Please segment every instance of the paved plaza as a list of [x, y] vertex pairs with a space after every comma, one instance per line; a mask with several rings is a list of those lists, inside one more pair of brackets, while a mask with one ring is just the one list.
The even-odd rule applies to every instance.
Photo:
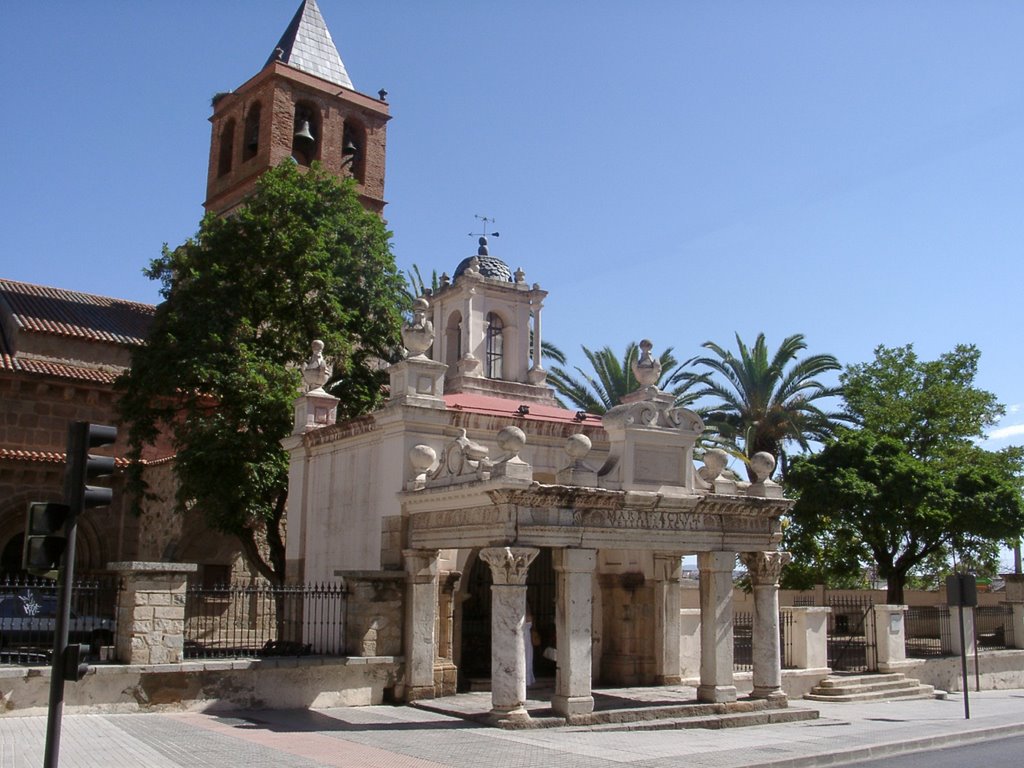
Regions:
[[[506, 730], [482, 726], [457, 717], [405, 706], [380, 706], [309, 711], [295, 710], [154, 714], [65, 714], [60, 759], [61, 768], [186, 768], [244, 766], [251, 768], [315, 768], [322, 765], [349, 768], [578, 768], [667, 768], [683, 765], [695, 767], [811, 766], [1024, 733], [1024, 690], [974, 692], [970, 696], [971, 720], [965, 720], [962, 696], [954, 694], [945, 700], [932, 699], [854, 704], [814, 704], [821, 717], [807, 722], [742, 728], [639, 731], [568, 727], [527, 730]], [[37, 768], [42, 765], [46, 717], [0, 717], [0, 768]]]

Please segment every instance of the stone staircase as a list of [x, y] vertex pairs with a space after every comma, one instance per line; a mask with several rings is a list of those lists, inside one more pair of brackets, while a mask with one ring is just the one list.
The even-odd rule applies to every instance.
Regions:
[[879, 701], [906, 699], [945, 698], [945, 691], [936, 691], [935, 686], [921, 684], [918, 680], [906, 677], [903, 673], [886, 673], [882, 674], [840, 675], [826, 677], [809, 693], [804, 696], [804, 700], [828, 702], [846, 702]]

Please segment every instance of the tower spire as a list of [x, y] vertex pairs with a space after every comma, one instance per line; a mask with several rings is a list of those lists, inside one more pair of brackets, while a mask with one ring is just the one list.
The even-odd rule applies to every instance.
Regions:
[[303, 0], [267, 62], [279, 61], [297, 69], [350, 89], [354, 87], [315, 0]]

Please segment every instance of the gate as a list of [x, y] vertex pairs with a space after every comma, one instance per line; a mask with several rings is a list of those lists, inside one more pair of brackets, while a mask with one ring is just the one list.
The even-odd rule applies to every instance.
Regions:
[[868, 670], [868, 664], [869, 650], [874, 651], [875, 645], [875, 635], [868, 631], [867, 616], [873, 605], [873, 599], [869, 596], [837, 596], [829, 598], [829, 606], [832, 610], [829, 616], [828, 637], [828, 664], [835, 671], [863, 672]]

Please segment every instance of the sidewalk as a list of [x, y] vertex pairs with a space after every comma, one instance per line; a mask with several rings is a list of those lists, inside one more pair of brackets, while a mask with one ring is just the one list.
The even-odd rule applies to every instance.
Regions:
[[[679, 766], [734, 768], [815, 766], [1003, 736], [1024, 734], [1024, 689], [970, 693], [971, 720], [965, 720], [961, 694], [953, 694], [946, 700], [918, 700], [855, 704], [815, 703], [821, 718], [805, 722], [720, 730], [614, 731], [575, 727], [514, 731], [479, 726], [465, 720], [409, 707], [382, 706], [311, 711], [283, 710], [243, 712], [64, 716], [60, 754], [62, 768], [222, 768], [241, 765], [256, 768], [316, 768], [323, 765], [350, 768], [595, 768], [675, 768]], [[42, 764], [46, 717], [0, 717], [0, 768], [37, 768]]]

